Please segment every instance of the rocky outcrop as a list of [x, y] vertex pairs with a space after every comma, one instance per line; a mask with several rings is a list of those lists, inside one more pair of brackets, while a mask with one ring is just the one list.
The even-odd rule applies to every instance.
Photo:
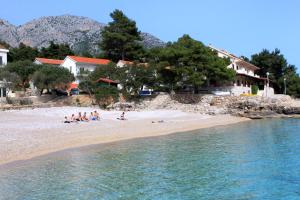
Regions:
[[187, 112], [193, 112], [197, 113], [214, 115], [217, 114], [228, 114], [245, 117], [253, 119], [258, 119], [272, 117], [278, 117], [294, 115], [300, 115], [300, 100], [296, 100], [286, 95], [276, 95], [271, 98], [264, 98], [256, 96], [251, 97], [241, 96], [238, 97], [234, 96], [225, 96], [203, 95], [189, 95], [185, 94], [179, 95], [160, 94], [154, 98], [147, 98], [139, 102], [122, 104], [120, 103], [113, 105], [109, 108], [123, 110], [125, 109], [130, 110], [149, 110], [162, 109], [179, 110]]
[[[101, 32], [105, 26], [105, 25], [89, 18], [69, 15], [63, 15], [59, 16], [42, 17], [31, 21], [23, 25], [17, 27], [4, 20], [0, 20], [0, 39], [13, 47], [18, 46], [21, 42], [27, 45], [40, 48], [48, 46], [50, 41], [53, 41], [57, 43], [68, 43], [74, 51], [78, 53], [88, 51], [93, 54], [97, 53], [99, 50], [98, 46], [101, 39]], [[164, 42], [149, 33], [142, 33], [141, 35], [143, 40], [142, 44], [147, 48], [163, 46]]]
[[271, 117], [275, 117], [287, 115], [300, 115], [300, 101], [292, 99], [288, 96], [282, 95], [276, 95], [273, 97], [268, 98], [256, 97], [240, 97], [237, 99], [232, 100], [232, 102], [227, 104], [228, 110], [230, 114], [238, 115], [254, 119], [257, 119]]
[[7, 21], [3, 20], [0, 19], [0, 40], [1, 40], [11, 45], [12, 46], [17, 46], [19, 43], [19, 38], [17, 32], [17, 27], [11, 24]]

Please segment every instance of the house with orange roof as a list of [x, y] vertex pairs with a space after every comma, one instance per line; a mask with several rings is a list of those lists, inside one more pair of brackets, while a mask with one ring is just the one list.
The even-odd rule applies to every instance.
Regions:
[[52, 59], [42, 58], [36, 58], [34, 62], [36, 64], [44, 64], [53, 65], [60, 66], [63, 62], [63, 60]]
[[103, 65], [108, 65], [111, 61], [107, 59], [92, 58], [75, 56], [67, 56], [60, 65], [61, 66], [68, 69], [72, 73], [73, 73], [76, 79], [76, 82], [79, 83], [79, 81], [78, 77], [80, 74], [81, 73], [85, 71], [90, 72], [94, 71], [96, 68], [97, 67]]
[[264, 96], [270, 96], [274, 95], [274, 90], [271, 84], [269, 79], [266, 73], [266, 77], [261, 77], [256, 73], [260, 68], [246, 61], [245, 60], [230, 53], [225, 50], [219, 49], [210, 45], [209, 47], [214, 51], [216, 51], [218, 56], [222, 58], [228, 58], [230, 61], [230, 65], [226, 68], [232, 69], [236, 72], [236, 76], [233, 82], [226, 85], [216, 85], [212, 84], [208, 85], [206, 89], [216, 94], [225, 94], [238, 96], [241, 95], [251, 95], [252, 91], [251, 92], [251, 87], [255, 85], [259, 88], [257, 95]]
[[2, 67], [6, 65], [7, 63], [7, 55], [9, 51], [10, 50], [6, 49], [3, 45], [0, 45], [0, 67]]

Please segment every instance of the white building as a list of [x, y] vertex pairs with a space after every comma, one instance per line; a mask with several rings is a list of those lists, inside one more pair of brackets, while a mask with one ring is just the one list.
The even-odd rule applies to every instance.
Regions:
[[[0, 67], [4, 67], [7, 63], [7, 53], [10, 51], [4, 47], [5, 46], [0, 45]], [[0, 80], [0, 104], [3, 100], [5, 96], [6, 97], [8, 89], [7, 90], [7, 86], [6, 81], [4, 81]]]
[[79, 83], [78, 76], [79, 75], [85, 71], [91, 72], [95, 70], [96, 68], [97, 67], [103, 65], [108, 65], [111, 61], [107, 59], [89, 58], [85, 57], [73, 56], [67, 56], [62, 63], [61, 66], [66, 68], [70, 70], [71, 73], [73, 73], [76, 79], [76, 82]]
[[5, 46], [0, 45], [0, 67], [2, 67], [6, 65], [7, 63], [7, 53], [10, 51], [4, 47]]
[[255, 73], [260, 69], [260, 68], [224, 50], [218, 49], [214, 47], [209, 46], [212, 50], [216, 51], [219, 57], [226, 58], [230, 58], [230, 65], [227, 67], [235, 70], [236, 74], [235, 81], [227, 85], [210, 85], [208, 89], [212, 91], [213, 93], [218, 94], [227, 94], [234, 95], [238, 96], [244, 94], [251, 94], [251, 88], [253, 84], [259, 87], [258, 95], [263, 96], [270, 96], [274, 95], [274, 89], [270, 86], [270, 82], [267, 78], [261, 77]]

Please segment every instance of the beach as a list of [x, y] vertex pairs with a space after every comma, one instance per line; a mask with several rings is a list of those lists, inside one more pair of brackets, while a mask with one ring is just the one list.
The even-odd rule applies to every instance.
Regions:
[[82, 107], [53, 107], [51, 108], [41, 108], [22, 110], [1, 111], [0, 120], [0, 164], [3, 164], [15, 161], [24, 160], [54, 152], [70, 148], [80, 147], [88, 145], [114, 142], [138, 138], [159, 136], [173, 133], [189, 131], [198, 129], [231, 124], [250, 120], [246, 118], [235, 117], [228, 115], [208, 115], [168, 110], [136, 111], [126, 112], [125, 116], [128, 120], [122, 121], [116, 119], [121, 116], [121, 111], [105, 111], [97, 109], [101, 117], [100, 121], [83, 122], [67, 124], [63, 123], [63, 119], [65, 115], [77, 114], [79, 112], [85, 112], [89, 113], [96, 108]]

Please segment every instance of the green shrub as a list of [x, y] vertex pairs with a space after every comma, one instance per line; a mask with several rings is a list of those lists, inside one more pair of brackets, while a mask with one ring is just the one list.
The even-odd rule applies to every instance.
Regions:
[[96, 88], [95, 94], [95, 98], [99, 106], [106, 107], [117, 100], [119, 96], [119, 93], [117, 88], [112, 86], [104, 86]]
[[255, 95], [257, 94], [259, 89], [257, 85], [252, 85], [251, 88], [251, 92], [254, 96]]

